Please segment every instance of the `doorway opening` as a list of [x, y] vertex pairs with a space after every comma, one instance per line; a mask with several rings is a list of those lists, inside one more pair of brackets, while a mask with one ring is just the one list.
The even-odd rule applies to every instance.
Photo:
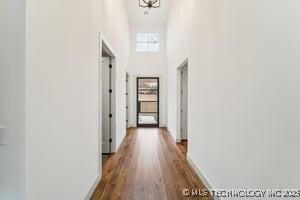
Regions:
[[186, 64], [181, 70], [181, 114], [181, 131], [180, 129], [181, 135], [181, 140], [187, 140], [188, 128], [187, 129], [188, 117], [188, 108], [187, 110], [188, 104], [188, 68]]
[[159, 127], [159, 77], [137, 77], [137, 127]]
[[179, 116], [178, 119], [178, 131], [176, 141], [187, 147], [188, 143], [188, 60], [185, 60], [182, 65], [178, 68], [178, 112], [177, 112]]
[[115, 132], [115, 62], [115, 58], [114, 54], [106, 42], [102, 40], [101, 54], [100, 77], [100, 119], [101, 127], [100, 125], [101, 137], [101, 145], [102, 165], [110, 155], [115, 152], [115, 139], [116, 141]]

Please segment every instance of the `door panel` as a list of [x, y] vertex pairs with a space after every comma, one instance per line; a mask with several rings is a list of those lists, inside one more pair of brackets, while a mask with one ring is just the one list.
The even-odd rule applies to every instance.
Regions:
[[188, 93], [188, 67], [184, 67], [182, 70], [181, 77], [181, 139], [187, 139], [187, 126], [188, 118], [187, 120], [188, 114]]
[[110, 88], [109, 79], [110, 74], [109, 69], [109, 58], [105, 57], [102, 58], [103, 67], [101, 73], [102, 71], [102, 153], [110, 153], [109, 150], [110, 127], [110, 119], [109, 117], [110, 111], [109, 106], [110, 108], [109, 86]]
[[140, 112], [143, 113], [156, 113], [158, 108], [157, 102], [140, 102]]

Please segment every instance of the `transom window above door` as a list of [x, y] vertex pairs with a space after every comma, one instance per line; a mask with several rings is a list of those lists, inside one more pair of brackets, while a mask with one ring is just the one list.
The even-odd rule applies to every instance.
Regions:
[[136, 33], [136, 51], [139, 52], [159, 52], [160, 48], [160, 34], [158, 33]]

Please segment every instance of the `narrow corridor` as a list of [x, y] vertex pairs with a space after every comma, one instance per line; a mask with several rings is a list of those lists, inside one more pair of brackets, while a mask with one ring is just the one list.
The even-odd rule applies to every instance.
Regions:
[[103, 172], [102, 179], [91, 199], [96, 200], [128, 199], [133, 200], [163, 200], [167, 199], [171, 200], [190, 199], [183, 195], [183, 189], [204, 189], [204, 186], [187, 162], [184, 147], [185, 143], [177, 145], [173, 140], [166, 129], [143, 129], [130, 129], [119, 150], [117, 153], [108, 158], [103, 167]]

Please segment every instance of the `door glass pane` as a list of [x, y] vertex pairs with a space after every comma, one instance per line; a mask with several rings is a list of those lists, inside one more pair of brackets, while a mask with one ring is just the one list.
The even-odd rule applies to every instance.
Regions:
[[158, 123], [157, 119], [158, 121], [157, 113], [139, 113], [139, 119], [138, 117], [139, 123], [140, 124], [148, 125], [151, 124], [156, 124]]
[[158, 101], [157, 94], [157, 90], [140, 90], [139, 93], [139, 101]]
[[155, 102], [140, 102], [140, 112], [143, 113], [156, 113], [157, 111], [157, 104], [159, 103]]
[[158, 89], [158, 84], [157, 79], [139, 79], [139, 90], [142, 89], [142, 90], [145, 89]]

